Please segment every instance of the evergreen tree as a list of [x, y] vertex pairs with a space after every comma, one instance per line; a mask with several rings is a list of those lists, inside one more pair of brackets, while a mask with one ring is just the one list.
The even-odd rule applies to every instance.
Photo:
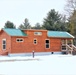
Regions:
[[31, 24], [30, 26], [29, 22], [27, 18], [25, 19], [23, 24], [25, 29], [30, 29], [31, 28]]
[[34, 27], [32, 28], [37, 29], [41, 29], [41, 27], [40, 23], [36, 23]]
[[53, 8], [47, 15], [48, 16], [44, 19], [42, 27], [44, 28], [44, 29], [57, 31], [58, 29], [58, 31], [62, 30], [62, 28], [63, 26], [64, 28], [63, 29], [65, 29], [65, 28], [66, 27], [62, 25], [65, 23], [63, 23], [61, 19], [62, 19], [61, 15], [59, 13], [58, 15], [58, 11], [57, 13]]
[[21, 29], [25, 29], [23, 25], [22, 24], [17, 28]]
[[16, 28], [14, 24], [12, 22], [8, 21], [5, 23], [4, 29], [5, 28]]
[[31, 29], [31, 25], [29, 23], [28, 19], [26, 17], [23, 23], [23, 25], [22, 23], [19, 27], [19, 29]]

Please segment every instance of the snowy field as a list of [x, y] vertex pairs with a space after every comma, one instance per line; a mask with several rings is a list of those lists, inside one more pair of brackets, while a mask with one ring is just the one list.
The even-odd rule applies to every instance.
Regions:
[[30, 57], [32, 56], [28, 57], [18, 57], [20, 56], [16, 57], [10, 57], [0, 56], [0, 75], [76, 75], [76, 56], [68, 55], [48, 55], [46, 56], [35, 56], [35, 58]]

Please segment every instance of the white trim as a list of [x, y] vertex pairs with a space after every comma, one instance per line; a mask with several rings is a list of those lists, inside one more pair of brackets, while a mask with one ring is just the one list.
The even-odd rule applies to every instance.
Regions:
[[67, 32], [65, 32], [73, 38], [75, 38], [75, 37]]
[[[33, 44], [36, 45], [37, 45], [37, 41], [38, 43], [37, 38], [34, 38], [33, 40]], [[34, 43], [34, 40], [36, 40], [36, 43]]]
[[[45, 49], [50, 49], [50, 39], [45, 39]], [[46, 40], [49, 40], [49, 48], [46, 48]]]
[[6, 38], [5, 38], [1, 40], [6, 40]]
[[[22, 38], [16, 38], [16, 42], [24, 42], [24, 39]], [[22, 40], [22, 41], [19, 40], [23, 39]], [[18, 40], [20, 41], [17, 41]]]
[[[6, 50], [6, 39], [2, 39], [2, 50]], [[5, 49], [3, 49], [3, 45], [5, 45]], [[3, 44], [3, 41], [5, 41], [5, 44]]]

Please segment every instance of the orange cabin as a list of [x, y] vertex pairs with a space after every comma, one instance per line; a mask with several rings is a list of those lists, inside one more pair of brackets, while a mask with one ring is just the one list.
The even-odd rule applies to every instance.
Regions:
[[32, 29], [26, 30], [14, 29], [10, 29], [9, 28], [5, 29], [2, 29], [0, 32], [0, 54], [2, 55], [9, 54], [7, 53], [11, 54], [26, 53], [32, 53], [33, 51], [38, 52], [64, 52], [64, 51], [66, 52], [67, 50], [65, 46], [66, 45], [73, 44], [73, 42], [74, 36], [73, 36], [67, 32], [55, 31], [41, 30], [30, 30]]

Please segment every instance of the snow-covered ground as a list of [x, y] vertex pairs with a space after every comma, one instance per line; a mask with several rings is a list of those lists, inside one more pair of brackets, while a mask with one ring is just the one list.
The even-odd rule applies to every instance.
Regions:
[[46, 56], [35, 56], [35, 58], [30, 57], [32, 56], [28, 57], [18, 57], [20, 56], [16, 57], [10, 57], [0, 56], [0, 75], [76, 75], [76, 56], [70, 55], [48, 55]]

